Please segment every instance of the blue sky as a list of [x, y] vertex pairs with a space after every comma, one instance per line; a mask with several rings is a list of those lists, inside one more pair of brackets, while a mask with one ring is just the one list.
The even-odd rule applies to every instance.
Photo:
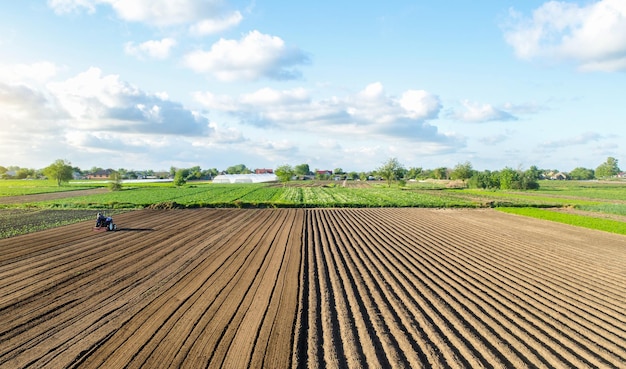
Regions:
[[0, 7], [0, 164], [40, 169], [61, 158], [81, 168], [169, 169], [196, 166], [221, 169], [241, 163], [252, 169], [307, 163], [311, 168], [371, 171], [393, 156], [406, 167], [453, 167], [468, 160], [477, 170], [531, 167], [568, 171], [577, 167], [595, 168], [611, 156], [626, 164], [626, 2], [622, 0], [570, 1], [412, 1], [392, 0], [384, 2], [320, 1], [315, 2], [187, 0], [26, 0], [5, 2]]

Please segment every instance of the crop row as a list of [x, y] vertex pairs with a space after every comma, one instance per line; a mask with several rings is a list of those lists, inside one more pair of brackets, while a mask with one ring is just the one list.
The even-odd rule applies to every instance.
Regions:
[[[373, 186], [364, 187], [320, 186], [282, 186], [263, 184], [217, 184], [205, 183], [181, 187], [168, 186], [148, 186], [124, 187], [122, 191], [108, 192], [83, 196], [78, 196], [41, 202], [7, 205], [3, 207], [31, 207], [85, 209], [113, 208], [127, 209], [142, 208], [165, 203], [179, 207], [434, 207], [465, 207], [504, 206], [557, 207], [570, 206], [585, 207], [589, 210], [619, 214], [623, 214], [626, 203], [609, 200], [592, 200], [555, 194], [551, 196], [534, 191], [525, 193], [501, 191], [465, 190], [428, 190], [416, 188], [409, 188]], [[612, 196], [614, 192], [607, 192]], [[610, 204], [610, 209], [605, 206]]]
[[19, 207], [86, 208], [92, 209], [103, 208], [142, 208], [157, 204], [168, 203], [183, 207], [231, 207], [235, 206], [246, 207], [476, 207], [475, 203], [467, 199], [450, 196], [442, 196], [441, 191], [430, 192], [426, 191], [410, 191], [397, 188], [357, 188], [335, 187], [290, 187], [270, 186], [262, 184], [242, 184], [236, 185], [209, 184], [205, 185], [182, 187], [145, 187], [127, 188], [121, 191], [110, 192], [52, 200], [29, 204], [19, 204], [14, 207]]
[[581, 215], [556, 212], [544, 209], [534, 208], [510, 208], [502, 207], [497, 210], [508, 213], [522, 215], [535, 218], [578, 226], [593, 229], [619, 234], [626, 235], [626, 223], [621, 221], [591, 217]]
[[73, 211], [49, 209], [8, 209], [0, 212], [0, 239], [33, 232], [86, 220], [95, 219], [95, 213], [91, 210], [81, 210]]

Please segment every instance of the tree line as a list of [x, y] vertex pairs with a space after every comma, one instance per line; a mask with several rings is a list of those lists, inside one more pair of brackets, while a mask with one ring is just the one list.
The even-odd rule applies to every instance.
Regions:
[[[561, 175], [560, 179], [586, 180], [610, 178], [618, 175], [622, 172], [615, 157], [609, 157], [595, 169], [577, 167], [568, 173], [547, 169], [540, 169], [534, 166], [524, 170], [507, 167], [493, 171], [487, 170], [481, 171], [475, 170], [469, 161], [457, 164], [454, 168], [440, 167], [432, 169], [424, 169], [420, 167], [406, 167], [395, 158], [388, 159], [375, 169], [367, 172], [345, 171], [340, 167], [331, 171], [311, 170], [309, 164], [305, 163], [293, 166], [286, 164], [280, 166], [273, 171], [282, 182], [294, 179], [320, 179], [363, 180], [380, 179], [386, 181], [389, 186], [395, 181], [400, 181], [434, 179], [459, 181], [465, 186], [472, 188], [497, 189], [535, 189], [539, 187], [538, 179], [554, 179], [556, 175]], [[0, 166], [0, 178], [7, 179], [48, 178], [56, 181], [59, 186], [81, 174], [103, 172], [102, 168], [94, 167], [85, 172], [74, 166], [67, 160], [58, 159], [47, 167], [40, 170]], [[245, 174], [255, 172], [242, 164], [236, 164], [220, 172], [215, 168], [202, 170], [199, 166], [188, 168], [171, 167], [164, 175], [175, 180], [175, 184], [182, 185], [191, 180], [202, 179], [211, 179], [220, 174]], [[122, 169], [109, 170], [109, 179], [119, 186], [120, 180], [143, 178], [156, 175], [153, 170], [138, 171]]]

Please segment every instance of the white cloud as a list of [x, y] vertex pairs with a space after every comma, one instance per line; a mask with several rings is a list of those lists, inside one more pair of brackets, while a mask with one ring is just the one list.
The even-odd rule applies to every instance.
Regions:
[[341, 150], [342, 147], [340, 143], [335, 139], [323, 139], [318, 141], [318, 145], [325, 150]]
[[298, 103], [305, 103], [309, 101], [309, 93], [303, 88], [297, 88], [290, 90], [284, 90], [280, 91], [269, 88], [263, 88], [250, 94], [243, 94], [240, 100], [243, 104], [252, 105], [284, 105]]
[[280, 37], [263, 34], [255, 30], [247, 34], [240, 40], [231, 40], [221, 39], [212, 46], [210, 51], [204, 51], [200, 50], [189, 53], [184, 57], [186, 66], [199, 73], [208, 73], [223, 81], [246, 80], [256, 80], [263, 77], [272, 79], [283, 80], [294, 79], [300, 77], [300, 72], [294, 66], [308, 63], [308, 58], [300, 49], [288, 47]]
[[111, 5], [121, 19], [128, 21], [147, 23], [162, 26], [181, 24], [187, 23], [201, 19], [205, 17], [214, 15], [221, 0], [101, 0]]
[[90, 69], [74, 77], [62, 82], [49, 83], [47, 87], [61, 107], [69, 114], [72, 129], [105, 132], [192, 135], [199, 135], [208, 133], [208, 121], [196, 113], [186, 109], [179, 103], [164, 99], [162, 94], [149, 94], [126, 82], [120, 80], [118, 75], [111, 75], [103, 76], [101, 71], [97, 68]]
[[220, 95], [218, 96], [210, 92], [197, 92], [192, 93], [193, 99], [209, 109], [213, 109], [228, 112], [235, 112], [238, 108], [238, 103], [231, 96], [225, 95]]
[[481, 104], [469, 101], [464, 99], [461, 103], [463, 107], [462, 111], [453, 111], [452, 116], [457, 119], [467, 122], [473, 122], [504, 121], [517, 120], [517, 118], [507, 111], [497, 108], [490, 104]]
[[97, 0], [48, 0], [48, 6], [54, 10], [57, 14], [61, 14], [78, 12], [84, 10], [90, 13], [94, 13]]
[[242, 95], [237, 98], [218, 96], [208, 92], [196, 93], [195, 99], [209, 108], [229, 113], [239, 118], [241, 123], [267, 129], [277, 129], [283, 131], [302, 131], [313, 135], [325, 134], [330, 137], [338, 135], [349, 135], [351, 139], [371, 140], [378, 138], [386, 138], [392, 140], [402, 139], [418, 142], [438, 142], [447, 145], [454, 145], [459, 143], [456, 138], [439, 132], [436, 127], [429, 124], [425, 121], [436, 117], [441, 107], [438, 97], [425, 91], [411, 90], [407, 91], [399, 98], [387, 95], [379, 82], [367, 86], [361, 91], [345, 97], [334, 97], [318, 100], [311, 99], [309, 92], [300, 88], [289, 90], [277, 90], [265, 88], [252, 93]]
[[423, 90], [410, 90], [403, 93], [403, 94], [400, 100], [400, 104], [408, 113], [409, 117], [416, 119], [426, 119], [435, 118], [441, 107], [441, 103], [437, 97]]
[[131, 42], [126, 43], [125, 48], [125, 52], [130, 55], [143, 59], [147, 58], [160, 59], [165, 59], [169, 57], [171, 49], [177, 44], [176, 40], [172, 38], [164, 38], [160, 40], [150, 40], [137, 45], [135, 43]]
[[[166, 93], [147, 93], [114, 75], [105, 75], [97, 68], [92, 68], [69, 79], [61, 81], [51, 81], [55, 68], [43, 63], [43, 67], [18, 65], [7, 66], [7, 70], [27, 72], [37, 70], [42, 72], [32, 78], [46, 82], [31, 85], [8, 83], [12, 80], [0, 74], [0, 156], [11, 159], [15, 163], [25, 162], [29, 165], [47, 165], [52, 158], [72, 158], [78, 151], [80, 159], [95, 163], [102, 162], [100, 155], [107, 152], [107, 162], [129, 163], [134, 154], [145, 163], [154, 162], [150, 155], [156, 150], [164, 150], [157, 154], [161, 157], [170, 158], [180, 154], [180, 148], [197, 138], [210, 138], [216, 129], [209, 125], [208, 119], [176, 102], [169, 100]], [[234, 141], [242, 139], [237, 133], [220, 130], [220, 139]], [[183, 145], [176, 148], [176, 141]]]
[[[12, 125], [16, 128], [24, 128], [36, 126], [40, 126], [42, 121], [50, 121], [66, 116], [55, 103], [45, 92], [22, 85], [8, 85], [0, 82], [0, 121], [4, 126], [8, 125]], [[41, 126], [42, 130], [47, 127]]]
[[508, 134], [496, 134], [498, 135], [486, 136], [478, 139], [478, 143], [479, 142], [484, 145], [495, 145], [510, 139], [510, 135]]
[[205, 19], [197, 23], [190, 27], [190, 33], [199, 36], [210, 35], [218, 33], [225, 30], [239, 25], [243, 18], [243, 17], [239, 11], [235, 11], [228, 16], [214, 19]]
[[48, 0], [48, 6], [58, 14], [73, 13], [85, 11], [91, 14], [96, 12], [98, 5], [108, 5], [114, 10], [118, 17], [124, 21], [142, 23], [160, 27], [164, 27], [197, 23], [194, 27], [198, 27], [198, 31], [206, 31], [212, 27], [226, 27], [238, 24], [236, 20], [237, 14], [235, 13], [225, 18], [222, 13], [222, 0]]
[[505, 39], [514, 49], [519, 58], [530, 59], [536, 58], [559, 61], [564, 60], [571, 60], [578, 64], [581, 70], [592, 70], [611, 71], [626, 70], [626, 2], [622, 0], [600, 0], [581, 6], [571, 3], [552, 1], [545, 3], [534, 11], [532, 17], [527, 18], [512, 9], [509, 22], [505, 27]]
[[577, 136], [548, 141], [542, 143], [541, 146], [550, 148], [563, 147], [575, 146], [580, 145], [584, 145], [593, 142], [608, 138], [596, 132], [585, 132]]
[[53, 63], [45, 61], [28, 64], [0, 65], [0, 82], [3, 81], [10, 84], [23, 84], [26, 82], [31, 82], [42, 83], [47, 81], [56, 76], [60, 68]]

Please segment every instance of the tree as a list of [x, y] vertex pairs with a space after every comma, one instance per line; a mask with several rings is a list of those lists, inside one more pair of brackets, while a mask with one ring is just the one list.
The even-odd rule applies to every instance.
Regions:
[[94, 174], [98, 172], [104, 171], [104, 169], [99, 167], [93, 166], [95, 167], [93, 167], [89, 170], [89, 174], [90, 173]]
[[252, 172], [243, 164], [239, 164], [237, 165], [231, 166], [226, 169], [226, 172], [229, 174], [247, 174]]
[[573, 169], [569, 174], [572, 179], [575, 180], [590, 180], [595, 178], [595, 174], [593, 169], [589, 169], [582, 167], [578, 167], [574, 169]]
[[402, 164], [400, 164], [397, 158], [390, 158], [380, 167], [376, 171], [380, 177], [387, 181], [388, 187], [390, 187], [392, 182], [401, 176], [404, 172], [404, 168]]
[[173, 181], [173, 184], [178, 187], [183, 186], [186, 184], [186, 179], [188, 172], [188, 170], [184, 169], [177, 169], [175, 173]]
[[535, 181], [538, 181], [541, 177], [542, 172], [537, 166], [533, 165], [525, 172], [525, 175], [529, 178]]
[[202, 171], [200, 167], [201, 166], [195, 166], [190, 168], [189, 167], [189, 172], [187, 176], [187, 179], [190, 180], [201, 179], [202, 177]]
[[421, 167], [410, 167], [406, 175], [408, 179], [416, 179], [421, 175], [423, 171]]
[[612, 157], [608, 157], [606, 161], [596, 168], [595, 173], [596, 178], [606, 178], [616, 176], [620, 172], [620, 168], [618, 166], [618, 160]]
[[450, 175], [451, 179], [456, 180], [461, 180], [464, 182], [470, 178], [472, 177], [474, 171], [473, 171], [471, 163], [468, 161], [464, 162], [466, 163], [460, 163], [455, 166]]
[[304, 164], [296, 165], [294, 168], [294, 173], [297, 175], [302, 175], [300, 176], [309, 175], [310, 171], [310, 169], [309, 164], [303, 163]]
[[499, 174], [500, 189], [506, 190], [510, 189], [514, 189], [515, 187], [514, 183], [519, 181], [519, 173], [512, 168], [506, 167]]
[[18, 179], [35, 178], [35, 169], [21, 168], [16, 172], [16, 176], [14, 176]]
[[118, 191], [122, 190], [122, 173], [119, 171], [112, 171], [109, 176], [109, 189], [112, 191]]
[[540, 173], [539, 169], [535, 166], [531, 166], [531, 167], [520, 175], [519, 180], [519, 184], [518, 188], [524, 190], [534, 190], [539, 189], [539, 184], [538, 180], [539, 180]]
[[216, 168], [212, 168], [210, 169], [206, 169], [202, 171], [202, 176], [206, 178], [211, 179], [218, 175], [219, 173], [219, 172]]
[[477, 188], [486, 189], [491, 187], [491, 183], [490, 178], [491, 178], [491, 174], [489, 171], [485, 171], [481, 172], [476, 171], [469, 180], [468, 183], [468, 187], [473, 188]]
[[444, 179], [448, 179], [448, 169], [445, 167], [440, 167], [433, 170], [432, 169], [431, 176], [432, 178], [437, 179], [443, 180]]
[[[128, 179], [129, 173], [129, 172], [127, 169], [123, 168], [118, 168], [117, 171], [114, 171], [110, 174], [114, 173], [118, 173], [116, 174], [118, 175], [120, 180], [123, 179]], [[111, 178], [111, 176], [108, 177]]]
[[62, 182], [67, 182], [73, 178], [73, 170], [70, 162], [62, 159], [57, 159], [54, 163], [44, 169], [43, 171], [46, 176], [51, 179], [56, 180], [58, 186], [61, 186]]
[[287, 182], [293, 177], [295, 172], [293, 168], [290, 165], [286, 164], [278, 167], [275, 171], [276, 176], [278, 177], [280, 182], [286, 183]]

